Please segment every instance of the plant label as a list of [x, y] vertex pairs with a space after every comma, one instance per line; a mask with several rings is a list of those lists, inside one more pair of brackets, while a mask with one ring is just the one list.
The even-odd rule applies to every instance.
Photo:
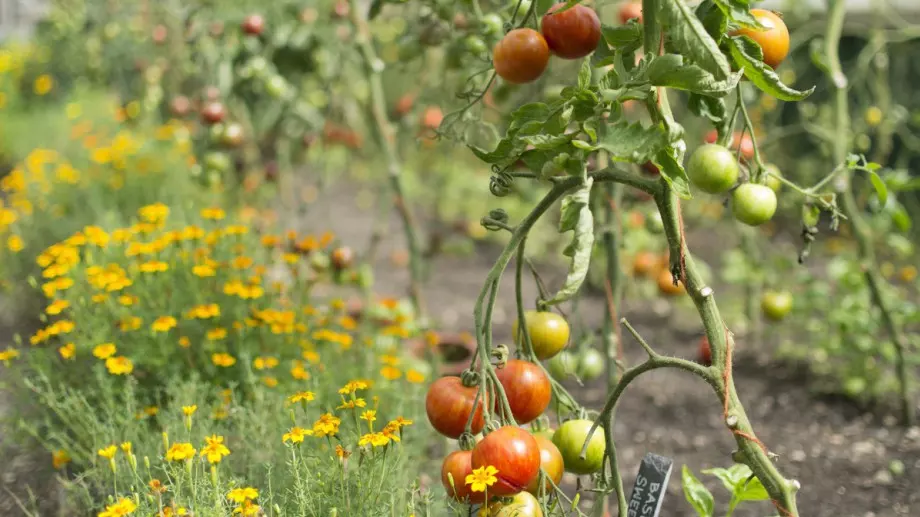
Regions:
[[672, 469], [673, 461], [669, 458], [651, 453], [647, 453], [641, 463], [639, 471], [628, 505], [627, 517], [658, 517], [664, 499], [665, 493]]

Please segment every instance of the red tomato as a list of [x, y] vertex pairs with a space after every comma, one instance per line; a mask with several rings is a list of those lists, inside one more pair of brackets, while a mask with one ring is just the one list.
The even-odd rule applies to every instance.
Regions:
[[501, 496], [512, 495], [522, 491], [537, 477], [541, 464], [541, 457], [539, 445], [533, 435], [521, 428], [512, 426], [506, 426], [498, 429], [489, 434], [473, 448], [471, 464], [473, 469], [489, 466], [495, 467], [498, 471], [496, 475], [497, 481], [489, 490], [490, 495]]
[[245, 18], [241, 25], [243, 32], [250, 35], [259, 35], [263, 32], [265, 23], [263, 17], [258, 14], [252, 14]]
[[549, 405], [551, 398], [551, 383], [545, 372], [537, 365], [530, 362], [517, 359], [508, 360], [504, 367], [495, 372], [506, 393], [512, 413], [518, 424], [525, 424], [531, 422], [541, 415]]
[[[558, 486], [561, 481], [564, 471], [564, 461], [560, 451], [552, 441], [550, 433], [550, 438], [542, 435], [534, 435], [540, 450], [541, 466], [547, 478], [545, 484], [545, 490], [547, 494], [551, 492], [552, 488], [550, 481]], [[527, 487], [527, 491], [535, 495], [539, 494], [539, 474]]]
[[444, 460], [442, 464], [441, 475], [442, 483], [448, 494], [456, 500], [462, 502], [467, 501], [472, 504], [476, 504], [484, 502], [485, 492], [472, 492], [469, 485], [465, 484], [466, 476], [472, 473], [471, 460], [471, 451], [461, 451], [451, 452]]
[[[426, 413], [433, 427], [442, 434], [451, 438], [458, 439], [463, 432], [470, 414], [474, 409], [474, 403], [478, 388], [464, 386], [459, 377], [449, 376], [440, 378], [430, 386], [426, 398]], [[485, 423], [482, 414], [482, 401], [476, 404], [470, 432], [474, 434], [480, 433]]]
[[788, 30], [782, 18], [775, 13], [764, 9], [751, 9], [751, 14], [764, 28], [763, 30], [755, 28], [751, 29], [745, 28], [738, 30], [734, 34], [747, 36], [754, 40], [763, 50], [763, 61], [773, 69], [781, 64], [789, 53], [790, 45], [790, 38]]
[[204, 123], [210, 125], [216, 124], [222, 121], [226, 114], [223, 104], [219, 102], [208, 102], [201, 111], [201, 118]]
[[406, 93], [398, 99], [395, 109], [396, 114], [401, 117], [407, 115], [411, 111], [414, 104], [415, 99], [414, 95], [410, 93]]
[[541, 23], [541, 30], [548, 45], [553, 54], [566, 59], [578, 59], [588, 55], [595, 50], [601, 38], [600, 23], [598, 16], [594, 10], [581, 4], [576, 5], [560, 13], [556, 14], [555, 12], [565, 6], [565, 1], [551, 7], [543, 17]]
[[698, 361], [702, 364], [706, 366], [711, 366], [712, 363], [711, 358], [711, 347], [707, 336], [705, 334], [700, 340]]
[[548, 63], [550, 52], [546, 41], [540, 33], [532, 29], [526, 28], [519, 28], [508, 32], [496, 45], [493, 50], [493, 61], [496, 73], [506, 81], [510, 83], [520, 84], [535, 81], [544, 71]]
[[642, 6], [641, 1], [630, 0], [621, 4], [619, 12], [619, 19], [622, 24], [626, 24], [630, 19], [638, 19], [639, 24], [643, 22]]
[[422, 118], [422, 125], [424, 129], [434, 130], [438, 129], [443, 119], [443, 114], [440, 108], [436, 106], [430, 106], [424, 110]]

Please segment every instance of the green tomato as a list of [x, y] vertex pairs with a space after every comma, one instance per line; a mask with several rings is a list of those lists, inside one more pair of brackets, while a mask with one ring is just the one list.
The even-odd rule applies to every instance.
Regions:
[[596, 429], [589, 442], [586, 451], [585, 458], [581, 460], [580, 456], [583, 445], [593, 424], [591, 420], [571, 420], [562, 424], [553, 437], [553, 442], [559, 450], [563, 457], [565, 469], [573, 473], [581, 475], [591, 474], [598, 471], [602, 468], [604, 455], [606, 447], [604, 430], [600, 427]]
[[205, 168], [210, 171], [225, 172], [231, 168], [231, 160], [225, 153], [219, 152], [208, 152], [204, 158]]
[[585, 380], [592, 380], [598, 378], [604, 371], [605, 362], [603, 354], [596, 349], [592, 348], [588, 348], [581, 353], [579, 360], [578, 369], [579, 377]]
[[732, 202], [733, 212], [737, 220], [751, 226], [758, 226], [770, 220], [773, 216], [777, 207], [777, 199], [776, 194], [769, 186], [747, 183], [738, 187], [733, 194]]
[[712, 194], [724, 193], [733, 187], [737, 181], [740, 173], [740, 168], [732, 152], [726, 148], [715, 144], [704, 144], [693, 153], [687, 165], [687, 174], [694, 185], [705, 192]]
[[763, 295], [761, 301], [761, 307], [764, 314], [767, 318], [773, 321], [781, 321], [791, 310], [793, 306], [793, 297], [791, 293], [787, 291], [766, 291]]
[[267, 82], [265, 86], [268, 93], [272, 98], [278, 99], [284, 97], [288, 90], [288, 83], [281, 75], [273, 75]]
[[464, 40], [464, 44], [468, 52], [474, 55], [479, 56], [485, 56], [488, 52], [488, 48], [485, 42], [481, 38], [471, 35]]
[[481, 23], [485, 32], [491, 35], [499, 35], [502, 33], [504, 24], [503, 19], [497, 14], [491, 13], [486, 15], [481, 19]]
[[[527, 329], [535, 355], [541, 360], [553, 357], [560, 353], [569, 341], [570, 327], [564, 318], [558, 314], [546, 311], [525, 311], [525, 318]], [[518, 335], [519, 322], [515, 321], [512, 331], [518, 345], [523, 346], [518, 340], [523, 338]]]
[[547, 363], [547, 369], [554, 378], [558, 380], [562, 380], [576, 372], [577, 366], [577, 359], [574, 355], [567, 351], [563, 351], [551, 359]]
[[778, 195], [782, 187], [782, 182], [776, 177], [781, 177], [783, 176], [779, 168], [773, 164], [767, 164], [765, 167], [765, 184]]

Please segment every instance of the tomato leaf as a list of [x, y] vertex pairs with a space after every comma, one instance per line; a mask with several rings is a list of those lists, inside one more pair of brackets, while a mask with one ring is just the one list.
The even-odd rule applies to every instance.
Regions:
[[661, 10], [667, 27], [668, 40], [680, 50], [680, 54], [686, 56], [695, 64], [710, 74], [717, 80], [725, 80], [729, 78], [731, 73], [728, 61], [719, 48], [717, 43], [709, 34], [703, 24], [683, 0], [672, 0], [661, 3]]
[[690, 199], [692, 196], [690, 189], [690, 183], [686, 171], [676, 158], [676, 150], [672, 148], [660, 150], [651, 161], [659, 168], [661, 176], [666, 180], [678, 196], [683, 199]]
[[694, 93], [690, 93], [688, 101], [688, 106], [692, 113], [699, 117], [705, 118], [716, 124], [720, 123], [725, 119], [726, 109], [724, 101], [721, 99]]
[[876, 172], [867, 168], [865, 169], [876, 192], [880, 206], [883, 206], [887, 204], [888, 196], [888, 192], [886, 184]]
[[592, 77], [592, 69], [590, 59], [584, 59], [580, 70], [578, 76], [578, 88], [583, 90], [589, 88], [591, 83]]
[[661, 86], [693, 92], [711, 96], [724, 96], [734, 89], [741, 77], [741, 73], [730, 74], [726, 80], [718, 80], [711, 74], [696, 65], [685, 65], [682, 56], [674, 54], [666, 54], [659, 57], [654, 58], [649, 66], [647, 71], [650, 82], [654, 86]]
[[602, 149], [608, 152], [611, 160], [618, 161], [627, 161], [642, 163], [648, 160], [668, 144], [668, 135], [666, 130], [659, 125], [644, 127], [639, 123], [630, 124], [624, 120], [607, 127], [604, 134], [599, 138], [596, 148]]
[[594, 221], [589, 202], [593, 178], [588, 177], [582, 186], [575, 192], [565, 197], [562, 202], [559, 232], [564, 233], [570, 231], [574, 232], [573, 239], [564, 251], [565, 255], [571, 257], [568, 273], [563, 285], [555, 295], [544, 303], [548, 305], [555, 305], [570, 300], [577, 292], [586, 278], [594, 245]]
[[738, 486], [734, 493], [734, 497], [740, 502], [745, 501], [758, 501], [769, 500], [770, 496], [761, 482], [756, 476], [755, 476], [743, 482]]
[[641, 41], [642, 35], [642, 27], [638, 23], [632, 22], [625, 25], [617, 26], [602, 26], [602, 32], [603, 38], [611, 47], [618, 48], [637, 44]]
[[547, 150], [559, 147], [569, 142], [571, 137], [564, 135], [553, 135], [539, 134], [537, 135], [525, 136], [521, 138], [521, 140], [539, 150]]
[[725, 11], [712, 0], [705, 0], [695, 10], [696, 16], [700, 19], [708, 34], [713, 37], [717, 43], [721, 40], [727, 29], [728, 21], [728, 17]]
[[814, 87], [804, 91], [796, 90], [782, 83], [779, 77], [772, 68], [762, 62], [762, 50], [759, 45], [747, 36], [737, 36], [729, 39], [729, 43], [731, 54], [736, 64], [744, 70], [744, 74], [756, 87], [780, 100], [789, 101], [797, 101], [805, 99], [814, 91]]
[[749, 12], [750, 4], [749, 0], [714, 0], [715, 5], [719, 7], [725, 15], [731, 19], [737, 25], [752, 28], [760, 27], [756, 19]]
[[892, 211], [891, 216], [893, 222], [898, 229], [903, 232], [908, 232], [912, 227], [912, 221], [910, 215], [902, 204], [898, 204], [896, 208]]
[[712, 517], [714, 510], [714, 500], [712, 495], [700, 481], [696, 478], [688, 467], [684, 465], [682, 471], [682, 485], [685, 498], [696, 511], [699, 517]]

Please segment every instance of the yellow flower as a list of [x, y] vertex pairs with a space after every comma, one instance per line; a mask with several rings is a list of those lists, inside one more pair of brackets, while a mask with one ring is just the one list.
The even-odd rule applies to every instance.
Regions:
[[141, 218], [143, 220], [149, 223], [159, 223], [165, 220], [168, 216], [170, 211], [168, 207], [160, 202], [155, 204], [149, 205], [142, 207], [138, 210], [138, 214]]
[[411, 369], [406, 372], [406, 380], [411, 383], [418, 384], [425, 382], [425, 376], [421, 372]]
[[224, 339], [227, 335], [227, 330], [222, 327], [217, 327], [207, 331], [206, 335], [207, 339], [212, 340], [219, 340]]
[[216, 271], [211, 265], [207, 264], [200, 264], [194, 266], [192, 270], [195, 275], [199, 277], [212, 277], [216, 275]]
[[105, 511], [99, 513], [97, 517], [121, 517], [132, 514], [137, 508], [137, 506], [133, 499], [127, 498], [122, 498], [116, 503], [106, 507]]
[[166, 332], [173, 328], [177, 326], [177, 321], [174, 317], [170, 316], [161, 316], [155, 320], [151, 326], [151, 329], [155, 332]]
[[189, 338], [185, 336], [181, 336], [178, 341], [179, 346], [183, 348], [189, 348], [191, 345]]
[[190, 443], [173, 443], [170, 447], [166, 454], [166, 459], [169, 461], [175, 461], [177, 462], [186, 460], [190, 460], [196, 455], [196, 451]]
[[73, 359], [75, 356], [75, 346], [73, 342], [63, 345], [57, 349], [61, 357], [66, 360]]
[[210, 208], [205, 208], [200, 211], [200, 215], [203, 219], [212, 220], [221, 220], [225, 218], [226, 214], [224, 210], [218, 207], [212, 207]]
[[33, 90], [36, 95], [43, 96], [50, 92], [52, 88], [54, 83], [52, 78], [47, 74], [43, 74], [35, 79], [33, 86]]
[[387, 425], [392, 426], [399, 428], [408, 426], [414, 424], [413, 420], [404, 418], [401, 416], [399, 416], [395, 419], [390, 421]]
[[240, 506], [234, 509], [233, 514], [238, 514], [244, 517], [253, 517], [261, 515], [261, 510], [260, 506], [252, 502], [247, 500], [240, 504]]
[[376, 421], [376, 410], [365, 410], [360, 416], [360, 418], [369, 422], [370, 423]]
[[184, 415], [187, 416], [192, 416], [197, 410], [197, 405], [192, 405], [188, 406], [182, 406], [182, 410]]
[[117, 350], [115, 345], [112, 343], [105, 343], [96, 346], [93, 350], [93, 355], [100, 359], [107, 359], [115, 354]]
[[496, 475], [499, 471], [493, 466], [490, 465], [473, 470], [471, 474], [467, 475], [465, 479], [465, 484], [471, 485], [470, 490], [473, 492], [482, 492], [486, 491], [486, 488], [492, 486], [497, 480]]
[[351, 454], [351, 452], [345, 449], [345, 448], [340, 445], [336, 445], [335, 452], [338, 457], [343, 460], [347, 459]]
[[200, 305], [194, 307], [188, 311], [186, 317], [190, 319], [207, 319], [220, 316], [220, 307], [216, 304], [206, 304]]
[[120, 447], [122, 450], [126, 455], [130, 455], [132, 451], [132, 443], [127, 441], [120, 444]]
[[399, 427], [388, 424], [381, 430], [381, 434], [387, 438], [395, 442], [400, 442], [401, 440], [399, 431]]
[[160, 494], [164, 493], [169, 489], [158, 479], [153, 479], [148, 482], [148, 486], [152, 492], [156, 494]]
[[16, 235], [11, 235], [7, 240], [7, 246], [10, 251], [17, 253], [23, 249], [24, 249], [24, 241], [20, 236]]
[[227, 496], [228, 499], [238, 504], [258, 498], [259, 494], [257, 489], [250, 487], [243, 488], [237, 488], [230, 491]]
[[122, 295], [118, 297], [118, 301], [121, 305], [126, 306], [131, 306], [139, 301], [138, 297], [131, 295]]
[[314, 430], [305, 429], [296, 426], [291, 428], [288, 432], [283, 435], [283, 442], [299, 443], [303, 443], [305, 436], [311, 436], [314, 434]]
[[313, 424], [313, 434], [318, 437], [334, 436], [338, 433], [341, 420], [330, 413], [325, 413]]
[[278, 384], [278, 379], [272, 376], [264, 376], [262, 379], [263, 382], [267, 387], [272, 388], [276, 387]]
[[151, 261], [140, 264], [140, 271], [144, 273], [148, 273], [163, 272], [168, 271], [169, 266], [166, 262], [160, 261]]
[[268, 356], [270, 357], [257, 357], [253, 362], [253, 367], [258, 370], [268, 369], [272, 369], [278, 365], [278, 361], [276, 358]]
[[113, 444], [106, 447], [97, 451], [98, 455], [107, 459], [113, 459], [118, 450], [117, 446]]
[[9, 347], [5, 350], [0, 352], [0, 361], [8, 365], [11, 360], [14, 359], [20, 355], [19, 351]]
[[294, 394], [288, 397], [288, 402], [291, 403], [304, 402], [313, 401], [315, 397], [313, 392], [307, 391], [302, 391]]
[[123, 375], [130, 374], [133, 370], [133, 364], [131, 360], [124, 356], [119, 356], [115, 357], [111, 357], [107, 359], [105, 365], [111, 375]]
[[359, 390], [367, 389], [369, 386], [367, 382], [359, 380], [355, 380], [349, 382], [342, 388], [338, 390], [338, 393], [345, 395], [349, 394], [354, 393]]
[[293, 378], [297, 380], [310, 380], [310, 373], [305, 369], [303, 364], [299, 361], [295, 360], [291, 369], [290, 373]]
[[385, 436], [381, 433], [370, 433], [362, 436], [359, 440], [358, 446], [362, 446], [371, 445], [374, 447], [384, 446], [388, 444], [390, 440]]
[[142, 324], [142, 318], [134, 316], [131, 316], [124, 319], [119, 322], [119, 329], [126, 332], [139, 329]]
[[225, 367], [229, 367], [234, 365], [236, 361], [234, 357], [226, 353], [216, 353], [212, 355], [212, 361], [216, 366]]
[[71, 461], [69, 454], [63, 450], [57, 450], [52, 453], [52, 465], [54, 469], [58, 470]]
[[381, 376], [388, 380], [394, 380], [398, 379], [402, 376], [402, 372], [398, 368], [391, 366], [384, 366], [380, 371]]
[[215, 464], [220, 462], [224, 456], [230, 455], [230, 450], [223, 444], [224, 436], [212, 435], [209, 437], [205, 437], [206, 443], [205, 447], [202, 448], [200, 456], [206, 457], [210, 464]]

